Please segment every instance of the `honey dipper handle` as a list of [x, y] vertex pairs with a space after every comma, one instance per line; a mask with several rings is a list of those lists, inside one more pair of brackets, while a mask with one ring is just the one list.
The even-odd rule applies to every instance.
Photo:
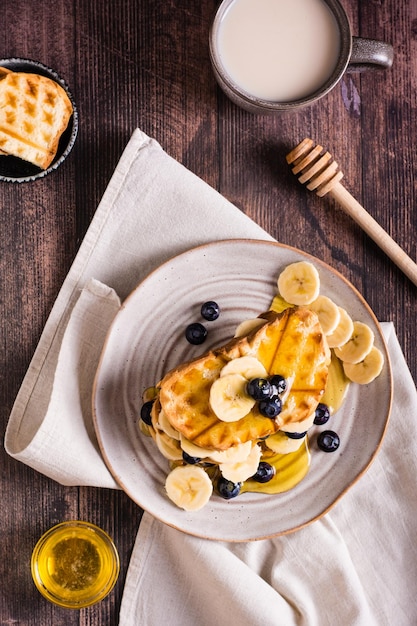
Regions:
[[337, 183], [329, 192], [341, 206], [344, 211], [358, 223], [361, 227], [390, 258], [417, 287], [417, 265], [390, 236], [356, 200], [341, 183]]

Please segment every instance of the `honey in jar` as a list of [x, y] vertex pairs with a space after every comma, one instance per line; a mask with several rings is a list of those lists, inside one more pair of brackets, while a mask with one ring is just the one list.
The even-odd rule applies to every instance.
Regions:
[[91, 605], [103, 599], [115, 585], [119, 572], [120, 565], [117, 551], [111, 538], [100, 528], [92, 524], [81, 521], [70, 521], [56, 525], [44, 534], [37, 543], [33, 552], [31, 566], [33, 579], [38, 589], [44, 597], [54, 603], [67, 608], [83, 608]]

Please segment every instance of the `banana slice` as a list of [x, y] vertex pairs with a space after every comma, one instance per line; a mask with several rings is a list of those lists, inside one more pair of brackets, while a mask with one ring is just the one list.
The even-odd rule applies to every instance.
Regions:
[[179, 441], [170, 437], [166, 433], [159, 431], [155, 431], [155, 441], [158, 448], [162, 455], [167, 459], [171, 461], [175, 461], [182, 460], [182, 450], [180, 446]]
[[266, 446], [271, 450], [276, 453], [283, 454], [287, 454], [295, 451], [299, 449], [302, 444], [305, 440], [305, 437], [297, 439], [290, 438], [283, 432], [279, 431], [273, 435], [269, 436], [265, 441]]
[[158, 424], [159, 428], [171, 438], [173, 439], [180, 440], [180, 435], [178, 431], [171, 425], [163, 409], [161, 409], [158, 415]]
[[318, 272], [312, 263], [305, 261], [300, 261], [288, 265], [280, 274], [277, 282], [279, 293], [288, 303], [296, 305], [308, 305], [315, 301], [319, 295], [320, 285], [320, 280]]
[[156, 432], [160, 430], [158, 418], [159, 418], [159, 411], [160, 407], [159, 402], [154, 402], [151, 409], [151, 424], [154, 431]]
[[247, 459], [241, 462], [220, 464], [219, 468], [224, 478], [235, 483], [245, 481], [256, 473], [261, 457], [262, 452], [260, 446], [254, 445]]
[[141, 419], [139, 419], [138, 422], [138, 426], [143, 435], [147, 436], [151, 436], [150, 427]]
[[293, 433], [302, 433], [307, 431], [313, 426], [315, 417], [315, 410], [311, 415], [303, 420], [296, 422], [285, 424], [285, 431]]
[[144, 403], [148, 401], [154, 400], [157, 397], [158, 393], [158, 388], [154, 386], [152, 386], [145, 389], [142, 394], [142, 402]]
[[326, 336], [327, 341], [329, 348], [339, 348], [345, 344], [350, 338], [353, 332], [353, 322], [350, 316], [344, 308], [339, 307], [340, 318], [339, 322], [335, 330], [330, 334]]
[[335, 355], [345, 363], [357, 363], [362, 362], [371, 349], [372, 349], [374, 341], [374, 334], [371, 328], [367, 324], [356, 321], [353, 324], [353, 331], [348, 341], [339, 348], [335, 348]]
[[247, 441], [247, 442], [232, 446], [225, 450], [217, 451], [211, 451], [209, 457], [212, 461], [219, 464], [232, 463], [237, 463], [242, 462], [246, 460], [250, 454], [252, 449], [252, 441]]
[[198, 446], [185, 437], [181, 433], [180, 440], [180, 445], [183, 451], [187, 454], [192, 457], [204, 459], [210, 456], [213, 451], [209, 449]]
[[189, 465], [184, 466], [179, 466], [173, 469], [168, 475], [165, 484], [165, 489], [168, 496], [177, 506], [187, 511], [195, 511], [199, 510], [205, 506], [211, 497], [213, 490], [212, 482], [206, 472], [200, 467]]
[[235, 331], [234, 338], [242, 337], [246, 336], [253, 331], [258, 329], [262, 326], [267, 322], [265, 319], [257, 318], [245, 320], [238, 325]]
[[326, 337], [334, 332], [340, 321], [340, 314], [339, 307], [328, 297], [320, 294], [315, 301], [309, 305], [309, 309], [315, 312], [318, 316], [321, 327]]
[[248, 395], [246, 391], [247, 379], [240, 374], [234, 373], [223, 375], [215, 380], [210, 389], [209, 400], [210, 405], [213, 411], [219, 419], [225, 422], [231, 422], [236, 421], [246, 416], [251, 410], [255, 404], [255, 400]]
[[356, 363], [343, 363], [343, 368], [346, 375], [352, 382], [360, 384], [367, 384], [373, 381], [381, 373], [384, 363], [384, 357], [381, 351], [377, 348], [374, 345], [363, 361]]
[[220, 377], [232, 374], [239, 374], [245, 378], [248, 381], [254, 378], [267, 378], [268, 373], [260, 361], [254, 357], [250, 356], [243, 356], [231, 360], [223, 367], [220, 373]]

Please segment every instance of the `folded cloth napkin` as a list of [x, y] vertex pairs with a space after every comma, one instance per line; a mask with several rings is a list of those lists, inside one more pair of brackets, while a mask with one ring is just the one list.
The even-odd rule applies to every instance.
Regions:
[[[393, 414], [382, 448], [368, 472], [326, 516], [292, 535], [250, 543], [222, 543], [187, 536], [144, 513], [131, 559], [120, 612], [120, 626], [169, 624], [173, 626], [215, 626], [223, 619], [232, 626], [353, 625], [409, 625], [417, 623], [417, 552], [415, 541], [417, 526], [417, 502], [415, 495], [417, 468], [416, 390], [402, 354], [392, 324], [383, 324], [395, 376]], [[100, 454], [91, 417], [91, 388], [105, 334], [123, 299], [150, 271], [175, 254], [216, 239], [235, 238], [268, 239], [272, 238], [201, 180], [168, 156], [155, 141], [136, 129], [121, 158], [53, 308], [12, 411], [6, 433], [5, 446], [10, 455], [63, 484], [117, 487]]]

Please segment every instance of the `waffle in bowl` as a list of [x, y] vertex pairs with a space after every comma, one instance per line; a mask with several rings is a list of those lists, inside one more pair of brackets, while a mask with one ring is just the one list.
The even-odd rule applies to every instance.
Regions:
[[[192, 362], [181, 365], [165, 375], [158, 385], [159, 395], [153, 407], [155, 415], [162, 409], [171, 426], [188, 440], [201, 447], [216, 450], [224, 450], [242, 443], [259, 440], [286, 428], [289, 424], [301, 422], [313, 413], [325, 390], [330, 359], [330, 353], [316, 314], [306, 308], [299, 307], [286, 310], [280, 314], [270, 311], [260, 317], [265, 317], [265, 324], [245, 337], [234, 339], [221, 348], [213, 350]], [[244, 356], [254, 357], [261, 363], [270, 377], [276, 374], [282, 376], [291, 384], [279, 417], [273, 420], [261, 414], [256, 404], [243, 418], [236, 421], [224, 421], [218, 418], [210, 406], [210, 391], [213, 384], [219, 378], [224, 367], [229, 363]]]
[[54, 159], [56, 155], [60, 138], [67, 127], [73, 111], [72, 104], [65, 91], [60, 85], [53, 80], [39, 74], [22, 72], [15, 72], [0, 66], [0, 153], [18, 157], [35, 165], [41, 169], [47, 169]]

